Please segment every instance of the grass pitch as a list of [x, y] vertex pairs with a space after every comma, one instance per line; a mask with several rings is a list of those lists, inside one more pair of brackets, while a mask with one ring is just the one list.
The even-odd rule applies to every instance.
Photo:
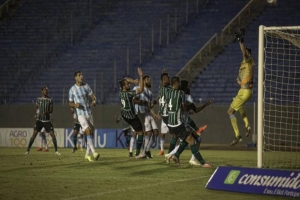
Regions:
[[[181, 156], [181, 166], [177, 167], [174, 163], [166, 164], [163, 157], [156, 156], [158, 151], [152, 149], [153, 159], [148, 159], [138, 160], [128, 157], [128, 151], [124, 149], [97, 149], [97, 152], [101, 154], [99, 161], [93, 162], [88, 162], [84, 160], [84, 152], [78, 151], [75, 153], [71, 153], [71, 149], [65, 148], [59, 149], [61, 156], [55, 156], [53, 148], [48, 152], [39, 152], [33, 147], [29, 155], [24, 155], [26, 148], [0, 148], [0, 199], [37, 199], [42, 200], [49, 199], [53, 200], [110, 199], [134, 200], [147, 199], [163, 199], [200, 200], [215, 199], [213, 200], [226, 199], [231, 200], [286, 199], [286, 197], [280, 197], [257, 195], [211, 190], [206, 189], [205, 185], [216, 168], [208, 169], [195, 166], [190, 166], [188, 163], [191, 155], [190, 150], [185, 150]], [[226, 165], [256, 167], [256, 151], [205, 150], [200, 151], [206, 160], [215, 164], [215, 166], [226, 166]]]

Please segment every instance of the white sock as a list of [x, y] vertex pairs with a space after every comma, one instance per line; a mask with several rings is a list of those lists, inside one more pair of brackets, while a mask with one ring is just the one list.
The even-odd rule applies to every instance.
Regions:
[[164, 151], [164, 143], [165, 139], [164, 138], [160, 138], [160, 147], [161, 151]]
[[190, 161], [196, 161], [197, 160], [193, 154], [192, 155]]
[[40, 140], [40, 148], [44, 147], [43, 146], [43, 137], [41, 133], [40, 134], [39, 136]]
[[45, 145], [45, 149], [48, 149], [48, 143], [47, 145], [46, 135], [44, 135], [46, 134], [42, 135], [42, 140]]
[[89, 156], [90, 150], [90, 146], [88, 145], [87, 144], [86, 153], [86, 154], [84, 155]]
[[80, 148], [83, 148], [83, 142], [81, 137], [77, 139], [77, 143]]
[[130, 143], [130, 147], [129, 152], [132, 152], [133, 150], [133, 149], [135, 142], [135, 138], [133, 137], [131, 137]]
[[145, 149], [147, 150], [145, 150], [146, 152], [150, 151], [152, 143], [153, 137], [152, 135], [149, 139], [148, 145], [147, 145]]
[[147, 145], [148, 147], [149, 140], [149, 136], [145, 135], [144, 138], [144, 144], [143, 153], [147, 152], [146, 151]]
[[91, 138], [88, 136], [87, 142], [87, 146], [89, 146], [93, 154], [95, 153], [95, 149]]
[[178, 145], [172, 150], [173, 151], [169, 153], [169, 157], [170, 156], [176, 155], [175, 154], [177, 151], [180, 145]]

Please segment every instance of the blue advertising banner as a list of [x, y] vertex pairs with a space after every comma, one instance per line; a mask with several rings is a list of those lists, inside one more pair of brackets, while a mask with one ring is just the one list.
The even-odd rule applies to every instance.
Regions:
[[[122, 131], [124, 131], [121, 129], [96, 129], [95, 132], [93, 141], [94, 143], [95, 148], [125, 148], [125, 139], [124, 135]], [[74, 147], [73, 138], [73, 129], [69, 128], [70, 129], [65, 129], [64, 146], [67, 147]]]
[[292, 171], [265, 169], [254, 168], [232, 167], [218, 167], [210, 178], [207, 184], [206, 183], [206, 188], [210, 189], [230, 191], [235, 192], [252, 193], [256, 194], [273, 195], [300, 198], [300, 171]]

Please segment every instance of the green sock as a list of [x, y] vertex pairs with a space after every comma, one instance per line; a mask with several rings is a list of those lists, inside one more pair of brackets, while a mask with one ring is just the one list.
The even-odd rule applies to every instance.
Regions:
[[192, 153], [195, 157], [202, 165], [205, 164], [205, 161], [198, 150], [197, 145], [195, 144], [193, 145], [191, 145], [190, 148]]
[[190, 118], [190, 115], [188, 118], [187, 124], [190, 126], [196, 131], [198, 130], [198, 128], [194, 121]]
[[56, 138], [53, 138], [52, 140], [54, 145], [55, 151], [56, 153], [57, 149], [57, 142]]
[[180, 155], [184, 150], [187, 146], [189, 144], [185, 141], [182, 141], [180, 144], [180, 145], [176, 153], [175, 154], [175, 155], [178, 159]]
[[177, 138], [173, 137], [171, 138], [173, 139], [171, 139], [169, 148], [168, 153], [172, 152], [173, 151], [175, 147], [177, 142]]
[[74, 143], [74, 148], [77, 148], [77, 135], [74, 135], [73, 141]]
[[140, 150], [143, 143], [143, 135], [138, 135], [137, 141], [136, 144], [136, 155], [137, 157], [140, 153]]
[[246, 129], [249, 125], [249, 122], [247, 117], [246, 112], [244, 108], [245, 107], [241, 107], [239, 110], [239, 112], [245, 124]]
[[29, 151], [34, 141], [34, 138], [30, 138], [30, 140], [28, 146], [27, 151]]

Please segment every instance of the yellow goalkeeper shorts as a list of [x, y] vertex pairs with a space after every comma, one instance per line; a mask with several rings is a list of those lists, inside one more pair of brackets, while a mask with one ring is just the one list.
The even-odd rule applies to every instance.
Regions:
[[253, 94], [253, 90], [251, 89], [243, 89], [241, 88], [236, 96], [232, 102], [230, 106], [230, 107], [236, 111], [237, 111], [251, 98]]

